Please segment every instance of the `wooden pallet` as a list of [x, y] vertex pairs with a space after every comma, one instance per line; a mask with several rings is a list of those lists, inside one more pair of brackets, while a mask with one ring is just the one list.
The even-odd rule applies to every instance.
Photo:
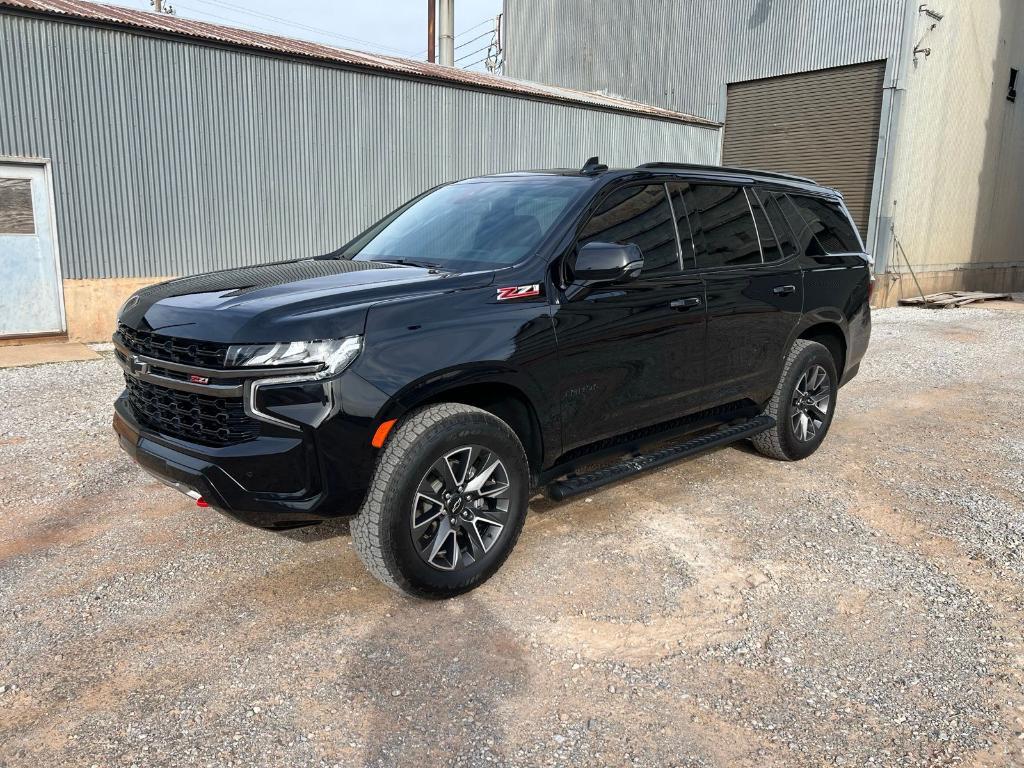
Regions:
[[901, 305], [920, 306], [932, 308], [941, 308], [953, 306], [962, 306], [976, 302], [991, 300], [1012, 300], [1008, 293], [990, 293], [978, 291], [951, 291], [909, 298], [901, 299], [897, 302]]

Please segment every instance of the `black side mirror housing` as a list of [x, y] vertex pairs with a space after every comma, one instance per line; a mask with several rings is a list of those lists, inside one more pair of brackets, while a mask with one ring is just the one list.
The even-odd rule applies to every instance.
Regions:
[[572, 277], [575, 283], [589, 284], [603, 282], [620, 282], [633, 279], [639, 275], [643, 267], [644, 259], [641, 249], [636, 244], [623, 244], [596, 242], [589, 242], [579, 249], [571, 266]]

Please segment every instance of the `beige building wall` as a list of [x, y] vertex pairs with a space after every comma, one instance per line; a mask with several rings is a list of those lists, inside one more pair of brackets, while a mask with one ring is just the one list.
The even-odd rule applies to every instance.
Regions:
[[[926, 6], [944, 15], [940, 22], [912, 8], [913, 20], [905, 46], [904, 91], [892, 156], [892, 177], [884, 200], [896, 234], [925, 292], [952, 289], [1024, 290], [1024, 111], [1024, 81], [1016, 104], [1006, 100], [1011, 67], [1024, 68], [1024, 4], [1019, 0], [935, 0]], [[887, 245], [887, 268], [897, 275], [883, 276], [878, 294], [889, 302], [917, 292], [902, 256], [890, 236]]]
[[109, 341], [115, 329], [117, 312], [130, 295], [141, 288], [170, 278], [156, 278], [67, 279], [63, 281], [64, 298], [67, 322], [67, 338], [72, 341], [88, 342]]

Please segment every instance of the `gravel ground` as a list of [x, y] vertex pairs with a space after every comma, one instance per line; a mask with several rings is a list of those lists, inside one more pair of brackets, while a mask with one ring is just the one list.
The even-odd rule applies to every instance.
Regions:
[[117, 449], [108, 422], [120, 375], [110, 359], [0, 372], [0, 766], [88, 765], [390, 766], [419, 765], [1024, 765], [1024, 426], [1024, 313], [969, 309], [936, 311], [897, 309], [876, 312], [874, 341], [860, 376], [843, 391], [831, 435], [816, 456], [794, 465], [769, 461], [743, 446], [723, 449], [561, 505], [536, 498], [520, 543], [500, 574], [476, 592], [441, 605], [407, 600], [374, 583], [354, 557], [345, 522], [284, 535], [251, 529], [202, 509], [138, 471]]

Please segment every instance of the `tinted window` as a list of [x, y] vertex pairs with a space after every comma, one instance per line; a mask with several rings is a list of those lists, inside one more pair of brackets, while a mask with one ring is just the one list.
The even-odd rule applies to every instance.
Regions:
[[742, 187], [693, 184], [693, 206], [687, 210], [697, 252], [697, 264], [701, 269], [722, 266], [733, 266], [762, 263], [761, 254], [750, 208]]
[[748, 188], [748, 199], [752, 209], [763, 256], [763, 260], [767, 263], [779, 261], [783, 259], [783, 252], [780, 246], [774, 229], [760, 203], [752, 190]]
[[469, 180], [440, 188], [411, 203], [347, 246], [341, 255], [359, 260], [378, 260], [401, 259], [422, 261], [460, 269], [484, 269], [513, 264], [534, 253], [552, 226], [574, 201], [587, 192], [586, 185], [575, 183], [582, 180], [562, 177], [539, 177], [527, 180]]
[[[755, 190], [756, 196], [760, 201], [776, 239], [778, 247], [781, 252], [781, 258], [788, 258], [803, 252], [799, 247], [794, 236], [793, 229], [784, 214], [778, 199], [770, 193], [763, 190]], [[769, 260], [766, 251], [765, 260]]]
[[782, 212], [792, 231], [795, 234], [797, 253], [812, 256], [817, 256], [825, 253], [808, 223], [804, 220], [803, 216], [788, 195], [780, 192], [764, 193], [766, 199], [774, 201]]
[[581, 230], [579, 241], [581, 245], [588, 242], [631, 243], [640, 247], [644, 256], [643, 276], [653, 276], [679, 272], [679, 262], [675, 229], [670, 207], [662, 184], [626, 187], [612, 192]]
[[673, 183], [668, 185], [671, 203], [676, 219], [677, 229], [680, 242], [680, 250], [683, 269], [693, 269], [696, 265], [696, 249], [693, 235], [689, 221], [688, 211], [695, 207], [693, 185], [686, 183]]
[[797, 195], [790, 195], [794, 205], [798, 208], [802, 217], [826, 253], [838, 253], [861, 252], [861, 247], [858, 238], [849, 220], [839, 205], [825, 200]]

